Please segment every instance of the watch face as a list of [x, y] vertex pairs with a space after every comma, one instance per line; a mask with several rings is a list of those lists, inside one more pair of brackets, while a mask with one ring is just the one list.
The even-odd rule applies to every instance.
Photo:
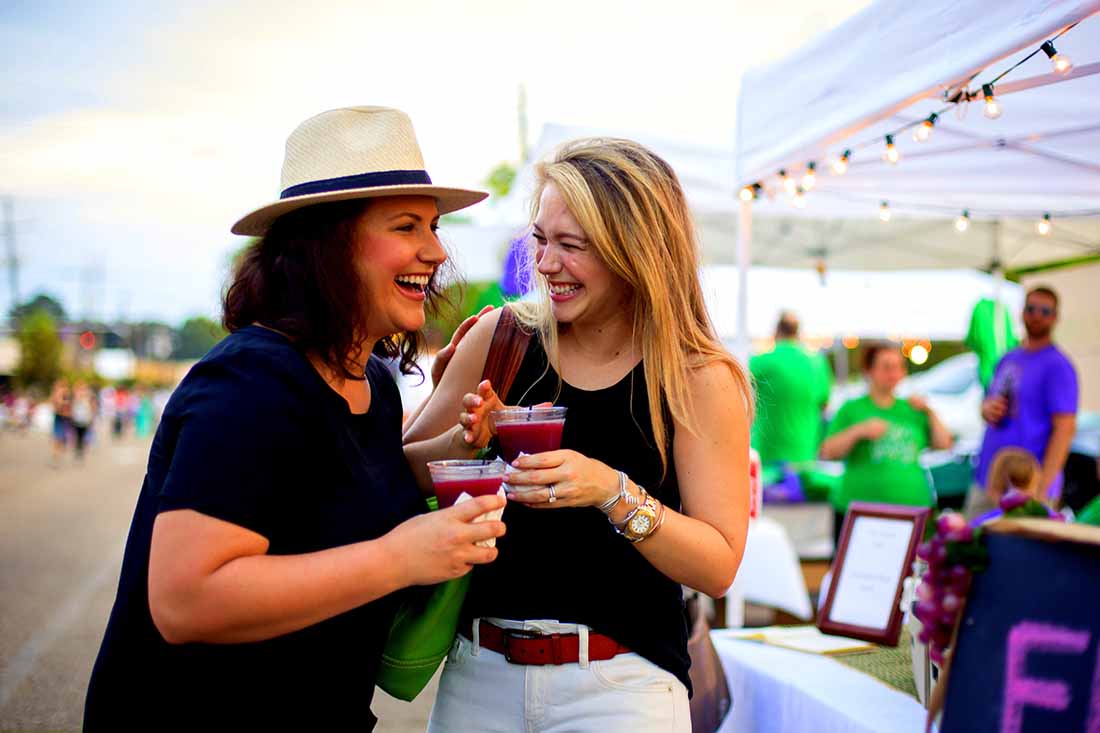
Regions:
[[632, 533], [640, 535], [644, 534], [648, 532], [652, 523], [652, 518], [647, 514], [638, 513], [630, 522], [630, 529]]

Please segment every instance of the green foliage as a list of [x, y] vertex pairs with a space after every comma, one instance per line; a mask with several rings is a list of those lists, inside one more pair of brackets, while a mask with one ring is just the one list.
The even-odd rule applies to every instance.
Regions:
[[500, 163], [491, 170], [485, 182], [490, 191], [494, 196], [503, 197], [509, 193], [517, 175], [517, 170], [511, 163]]
[[181, 359], [197, 359], [203, 356], [227, 334], [219, 324], [208, 318], [199, 316], [188, 319], [182, 324], [178, 332], [178, 342], [174, 354], [174, 358]]
[[985, 547], [982, 540], [983, 530], [979, 528], [974, 531], [973, 539], [969, 542], [948, 542], [946, 547], [947, 551], [946, 565], [962, 565], [972, 572], [980, 572], [986, 569], [989, 563], [989, 556], [988, 551]]
[[30, 300], [15, 307], [11, 311], [10, 316], [17, 324], [36, 311], [45, 311], [52, 319], [55, 324], [65, 323], [66, 317], [64, 309], [57, 299], [45, 293], [39, 293]]
[[429, 319], [425, 328], [430, 347], [438, 348], [447, 342], [460, 323], [467, 317], [477, 312], [486, 305], [501, 306], [505, 301], [498, 281], [483, 281], [479, 282], [452, 285], [444, 291], [444, 297], [455, 307], [443, 309], [443, 313]]
[[20, 347], [20, 359], [16, 372], [17, 381], [25, 387], [47, 391], [61, 373], [61, 359], [62, 345], [55, 319], [47, 309], [39, 309], [27, 313], [19, 320], [18, 339]]

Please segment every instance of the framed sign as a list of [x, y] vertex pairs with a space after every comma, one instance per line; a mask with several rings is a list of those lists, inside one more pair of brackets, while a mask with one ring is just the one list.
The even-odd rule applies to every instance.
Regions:
[[832, 580], [818, 616], [817, 625], [823, 632], [856, 638], [890, 646], [897, 646], [901, 629], [902, 613], [899, 607], [904, 578], [908, 575], [930, 513], [929, 508], [852, 502], [847, 512], [832, 569]]

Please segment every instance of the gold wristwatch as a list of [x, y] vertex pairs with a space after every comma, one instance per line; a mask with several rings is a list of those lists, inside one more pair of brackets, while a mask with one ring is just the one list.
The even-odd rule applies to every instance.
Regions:
[[657, 525], [660, 512], [660, 505], [657, 500], [647, 494], [643, 502], [632, 511], [621, 525], [615, 525], [616, 531], [632, 542], [638, 542], [649, 536], [654, 530]]

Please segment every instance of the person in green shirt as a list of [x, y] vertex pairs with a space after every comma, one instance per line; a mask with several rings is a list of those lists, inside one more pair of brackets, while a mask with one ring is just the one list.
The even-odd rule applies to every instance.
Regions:
[[926, 471], [919, 463], [920, 452], [926, 448], [947, 449], [953, 444], [953, 437], [922, 397], [914, 396], [902, 401], [895, 397], [894, 390], [906, 373], [904, 356], [895, 344], [869, 344], [863, 352], [863, 370], [868, 383], [868, 395], [844, 402], [831, 423], [820, 451], [821, 457], [828, 460], [845, 460], [845, 471], [842, 481], [829, 498], [837, 514], [834, 533], [838, 535], [848, 503], [856, 501], [922, 506], [932, 506], [933, 498]]
[[799, 321], [792, 312], [782, 313], [776, 328], [774, 350], [750, 358], [750, 370], [755, 381], [757, 413], [752, 426], [751, 445], [759, 452], [762, 464], [799, 463], [815, 460], [821, 435], [822, 412], [828, 401], [831, 387], [831, 374], [827, 361], [819, 354], [810, 352], [799, 341]]

